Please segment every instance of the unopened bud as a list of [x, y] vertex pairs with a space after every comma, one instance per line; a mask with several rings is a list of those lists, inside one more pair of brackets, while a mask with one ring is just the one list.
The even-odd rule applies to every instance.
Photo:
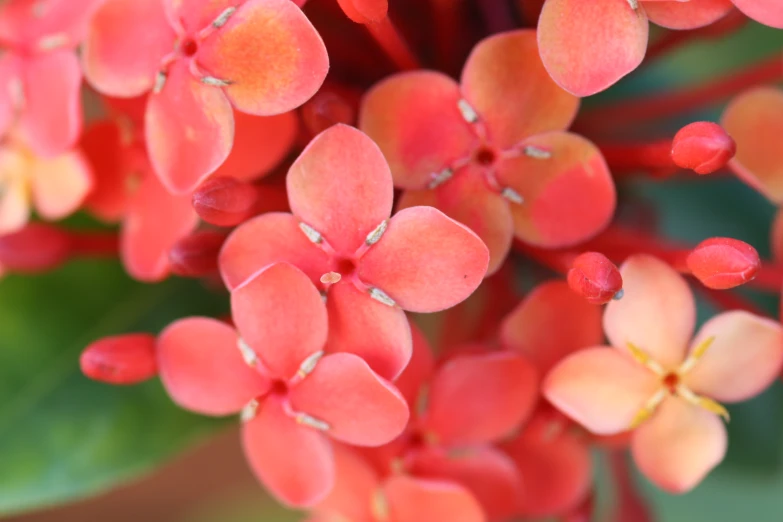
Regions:
[[150, 334], [138, 333], [107, 337], [94, 342], [83, 351], [80, 358], [80, 366], [83, 373], [91, 379], [109, 384], [122, 385], [135, 384], [154, 377], [157, 373], [157, 367], [155, 353], [155, 337]]
[[388, 0], [338, 0], [338, 3], [348, 18], [357, 23], [364, 24], [368, 24], [378, 22], [386, 17], [388, 9]]
[[723, 168], [734, 155], [736, 151], [736, 143], [721, 126], [711, 122], [695, 122], [684, 127], [675, 135], [672, 146], [672, 159], [677, 166], [694, 171], [699, 174], [709, 174]]
[[324, 88], [320, 91], [301, 107], [302, 120], [306, 128], [312, 135], [316, 135], [337, 123], [353, 124], [356, 114], [355, 109], [344, 94], [339, 92], [335, 89]]
[[607, 303], [613, 299], [618, 299], [622, 297], [622, 278], [618, 269], [611, 261], [602, 254], [595, 252], [586, 252], [577, 257], [567, 275], [567, 279], [569, 286], [573, 291], [586, 299], [589, 303], [598, 305]]
[[0, 266], [4, 271], [28, 273], [42, 272], [56, 268], [69, 258], [71, 247], [70, 237], [67, 232], [53, 225], [42, 223], [30, 223], [19, 231], [9, 234], [0, 236]]
[[696, 278], [706, 287], [719, 290], [732, 288], [745, 283], [754, 278], [760, 266], [760, 259], [756, 250], [747, 243], [732, 238], [710, 238], [697, 245], [689, 255], [686, 260], [687, 267]]
[[218, 256], [221, 248], [226, 238], [226, 234], [212, 230], [202, 230], [185, 237], [178, 241], [169, 252], [169, 259], [172, 272], [178, 275], [188, 277], [199, 277], [215, 273], [218, 269]]
[[208, 223], [219, 226], [233, 226], [239, 224], [251, 215], [259, 194], [252, 184], [243, 182], [230, 177], [215, 177], [207, 180], [197, 188], [192, 197], [192, 205], [201, 218]]

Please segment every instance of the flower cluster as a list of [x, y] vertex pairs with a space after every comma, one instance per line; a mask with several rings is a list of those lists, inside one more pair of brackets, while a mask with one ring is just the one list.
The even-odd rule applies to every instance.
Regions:
[[[728, 405], [760, 395], [783, 370], [783, 326], [734, 289], [747, 283], [777, 295], [783, 278], [783, 211], [774, 221], [770, 261], [741, 239], [711, 236], [692, 246], [667, 239], [642, 207], [624, 195], [625, 182], [639, 175], [662, 181], [683, 172], [706, 184], [714, 172], [729, 172], [777, 205], [783, 204], [783, 89], [783, 63], [779, 55], [727, 80], [671, 95], [580, 109], [581, 98], [604, 90], [641, 65], [648, 49], [648, 21], [671, 30], [649, 45], [658, 57], [695, 37], [728, 35], [749, 20], [783, 29], [783, 4], [778, 0], [536, 0], [459, 2], [358, 0], [0, 0], [0, 274], [45, 272], [80, 257], [118, 258], [130, 278], [153, 284], [172, 276], [198, 278], [231, 306], [227, 317], [181, 317], [158, 333], [121, 332], [88, 345], [79, 360], [85, 376], [121, 386], [159, 377], [174, 404], [205, 416], [238, 416], [247, 463], [267, 490], [288, 507], [307, 508], [311, 522], [476, 522], [553, 517], [569, 521], [589, 519], [596, 485], [590, 452], [597, 448], [619, 463], [615, 522], [652, 520], [624, 474], [623, 453], [628, 449], [641, 473], [662, 490], [682, 494], [697, 486], [726, 456]], [[650, 142], [629, 141], [646, 120], [731, 97], [719, 122], [697, 121]], [[697, 328], [695, 291], [721, 310]], [[62, 220], [78, 211], [99, 222], [86, 227]]]

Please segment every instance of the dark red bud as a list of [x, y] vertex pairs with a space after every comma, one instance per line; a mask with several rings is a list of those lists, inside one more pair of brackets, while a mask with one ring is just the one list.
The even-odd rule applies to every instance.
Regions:
[[732, 238], [710, 238], [697, 245], [689, 255], [686, 260], [687, 267], [696, 278], [706, 287], [719, 290], [732, 288], [745, 283], [754, 278], [760, 266], [760, 259], [757, 251], [747, 243]]
[[42, 272], [56, 268], [69, 258], [71, 247], [70, 235], [65, 231], [53, 225], [42, 223], [29, 223], [22, 230], [6, 235], [0, 236], [0, 266], [5, 271], [28, 273]]
[[138, 333], [102, 338], [88, 346], [82, 353], [80, 359], [80, 366], [83, 373], [91, 379], [109, 384], [122, 385], [135, 384], [151, 378], [157, 375], [157, 366], [155, 352], [155, 337], [150, 334]]
[[215, 273], [218, 269], [218, 256], [221, 248], [226, 238], [226, 234], [212, 230], [203, 230], [194, 233], [178, 241], [170, 250], [169, 257], [172, 272], [178, 275], [188, 277], [199, 277]]
[[198, 187], [192, 197], [192, 205], [201, 218], [207, 222], [219, 226], [234, 226], [240, 223], [252, 215], [253, 209], [258, 197], [258, 192], [252, 184], [243, 182], [229, 177], [215, 177], [207, 180]]
[[306, 128], [313, 136], [318, 134], [335, 124], [339, 123], [352, 124], [355, 118], [355, 109], [345, 97], [334, 89], [323, 89], [302, 106], [301, 112], [303, 121]]
[[602, 254], [595, 252], [586, 252], [577, 257], [567, 275], [567, 279], [569, 286], [573, 291], [586, 299], [589, 303], [598, 305], [607, 303], [613, 299], [618, 299], [622, 297], [622, 278], [618, 269], [611, 261]]
[[723, 168], [736, 152], [736, 143], [721, 126], [711, 122], [695, 122], [684, 127], [675, 135], [672, 146], [672, 159], [677, 166], [694, 171], [699, 174], [708, 174]]

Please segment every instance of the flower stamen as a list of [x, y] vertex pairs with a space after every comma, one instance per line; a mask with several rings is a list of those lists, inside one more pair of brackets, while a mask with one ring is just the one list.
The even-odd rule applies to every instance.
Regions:
[[686, 387], [681, 385], [676, 390], [678, 396], [690, 403], [722, 417], [726, 422], [730, 422], [730, 415], [724, 406], [710, 398], [699, 396]]
[[636, 428], [650, 418], [655, 412], [658, 407], [668, 395], [668, 390], [665, 388], [661, 388], [651, 397], [637, 413], [630, 425], [629, 428], [631, 430]]
[[648, 353], [631, 342], [627, 342], [627, 346], [631, 355], [636, 361], [644, 366], [660, 377], [664, 377], [667, 373], [659, 363], [653, 359]]
[[679, 366], [678, 373], [682, 375], [687, 373], [693, 369], [698, 361], [701, 359], [715, 339], [715, 337], [711, 336], [703, 341], [695, 347], [684, 362]]

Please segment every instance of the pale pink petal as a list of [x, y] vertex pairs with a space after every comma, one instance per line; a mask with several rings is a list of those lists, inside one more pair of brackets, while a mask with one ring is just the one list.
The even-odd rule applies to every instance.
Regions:
[[722, 18], [732, 10], [734, 6], [731, 0], [690, 0], [688, 1], [644, 1], [640, 2], [644, 9], [650, 22], [663, 27], [681, 30], [699, 28], [713, 23]]
[[737, 8], [749, 17], [762, 24], [772, 27], [783, 29], [783, 4], [777, 0], [731, 0]]
[[561, 411], [594, 433], [600, 435], [612, 435], [628, 430], [639, 412], [661, 387], [656, 375], [631, 359], [628, 355], [606, 347], [594, 347], [576, 352], [564, 359], [549, 372], [543, 384], [543, 392], [547, 399]]
[[727, 446], [727, 434], [722, 420], [715, 414], [676, 398], [669, 398], [661, 404], [653, 417], [638, 428], [633, 434], [631, 448], [635, 462], [644, 475], [660, 488], [672, 493], [684, 493], [696, 486], [724, 457]]
[[238, 412], [253, 399], [267, 392], [270, 381], [246, 365], [237, 344], [238, 339], [235, 330], [226, 323], [205, 317], [192, 317], [179, 320], [168, 326], [158, 337], [156, 350], [160, 377], [169, 395], [181, 407], [207, 415], [226, 415]]
[[395, 522], [422, 522], [426, 521], [471, 522], [486, 522], [486, 516], [477, 500], [466, 488], [448, 481], [420, 479], [399, 475], [387, 480], [383, 487], [389, 518]]
[[361, 358], [349, 353], [329, 354], [318, 361], [314, 370], [290, 390], [291, 405], [295, 411], [304, 413], [327, 424], [329, 436], [352, 445], [367, 446], [378, 446], [390, 442], [402, 432], [408, 422], [409, 412], [405, 400], [392, 384], [375, 374]]
[[3, 136], [14, 121], [19, 102], [19, 95], [23, 93], [23, 86], [21, 78], [21, 60], [19, 56], [10, 52], [6, 52], [0, 56], [0, 136]]
[[374, 519], [371, 507], [371, 502], [379, 486], [379, 478], [369, 461], [353, 448], [339, 443], [333, 443], [333, 450], [336, 473], [334, 486], [327, 497], [314, 508], [316, 512], [329, 514], [339, 518], [333, 522], [348, 520], [352, 522], [369, 522]]
[[80, 207], [93, 185], [93, 174], [88, 162], [79, 151], [73, 150], [51, 158], [35, 158], [30, 163], [31, 169], [32, 195], [36, 210], [45, 218], [51, 220], [60, 219], [74, 212]]
[[244, 423], [242, 427], [242, 444], [250, 467], [256, 476], [279, 501], [291, 507], [310, 507], [322, 501], [333, 487], [335, 479], [335, 469], [331, 445], [327, 438], [320, 433], [298, 423], [285, 412], [281, 396], [272, 395], [262, 400], [254, 418]]
[[169, 20], [173, 26], [178, 25], [187, 32], [196, 32], [205, 28], [218, 18], [226, 9], [242, 4], [244, 0], [162, 0], [163, 5]]
[[624, 294], [622, 299], [610, 302], [606, 307], [604, 318], [604, 328], [611, 345], [623, 351], [628, 350], [628, 342], [643, 350], [665, 369], [674, 369], [682, 362], [695, 325], [695, 304], [693, 295], [684, 278], [662, 260], [646, 255], [636, 255], [627, 259], [620, 267], [623, 283]]
[[762, 392], [779, 376], [783, 360], [783, 330], [779, 322], [754, 315], [744, 311], [735, 310], [716, 315], [704, 324], [691, 344], [694, 348], [710, 338], [714, 338], [706, 352], [698, 361], [693, 369], [683, 378], [683, 382], [695, 393], [704, 395], [722, 402], [737, 402], [746, 400]]
[[350, 256], [365, 243], [367, 236], [388, 219], [392, 209], [393, 189], [391, 174], [381, 151], [370, 138], [357, 129], [339, 123], [321, 133], [311, 141], [291, 167], [287, 177], [288, 196], [292, 212], [306, 224], [316, 230], [339, 254]]
[[231, 295], [232, 317], [243, 340], [258, 356], [263, 365], [275, 378], [287, 380], [293, 377], [307, 358], [323, 349], [327, 336], [327, 313], [320, 294], [304, 273], [292, 265], [285, 263], [277, 263], [267, 267], [233, 290]]
[[95, 9], [104, 0], [12, 0], [4, 3], [0, 17], [0, 39], [43, 51], [56, 47], [74, 48], [81, 42], [85, 34], [87, 23]]

